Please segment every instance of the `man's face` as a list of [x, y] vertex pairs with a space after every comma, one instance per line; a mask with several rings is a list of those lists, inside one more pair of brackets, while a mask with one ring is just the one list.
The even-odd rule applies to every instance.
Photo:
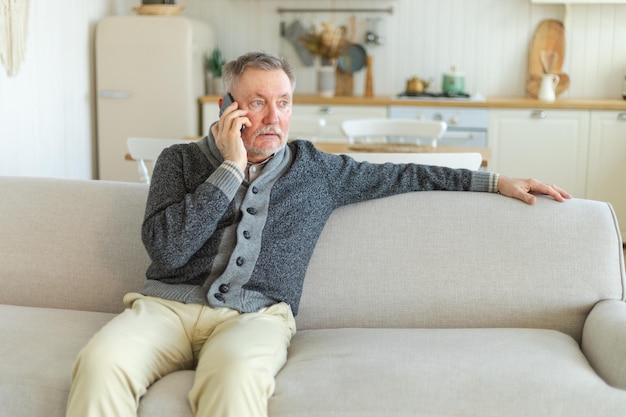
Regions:
[[262, 161], [282, 148], [287, 143], [289, 125], [291, 117], [292, 105], [292, 88], [289, 79], [283, 70], [264, 70], [252, 68], [247, 68], [243, 73], [238, 82], [234, 87], [232, 93], [240, 108], [248, 110], [247, 117], [252, 125], [246, 128], [242, 134], [243, 142], [248, 154], [248, 160], [253, 163]]

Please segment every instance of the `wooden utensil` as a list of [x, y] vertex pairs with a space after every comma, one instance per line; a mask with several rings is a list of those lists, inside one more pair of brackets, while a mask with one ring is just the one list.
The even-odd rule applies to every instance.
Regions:
[[374, 93], [373, 74], [373, 56], [369, 55], [367, 56], [366, 73], [364, 91], [364, 97], [373, 97]]
[[557, 64], [559, 55], [556, 51], [550, 51], [542, 50], [540, 54], [540, 59], [542, 64], [543, 72], [547, 74], [552, 73], [558, 74]]

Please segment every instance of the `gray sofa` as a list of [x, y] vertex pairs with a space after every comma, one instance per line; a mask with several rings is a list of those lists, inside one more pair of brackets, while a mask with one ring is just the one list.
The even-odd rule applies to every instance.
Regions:
[[[316, 248], [308, 272], [297, 322], [299, 329], [290, 347], [288, 364], [277, 375], [277, 387], [269, 405], [271, 417], [558, 416], [626, 416], [626, 311], [622, 244], [613, 211], [607, 203], [575, 199], [562, 204], [541, 197], [534, 207], [494, 194], [423, 191], [344, 207], [333, 214]], [[0, 417], [63, 417], [74, 358], [93, 333], [122, 309], [122, 295], [141, 288], [148, 259], [139, 237], [147, 189], [145, 185], [110, 182], [0, 177]], [[191, 416], [185, 396], [192, 382], [193, 370], [168, 375], [153, 385], [141, 402], [140, 416]]]

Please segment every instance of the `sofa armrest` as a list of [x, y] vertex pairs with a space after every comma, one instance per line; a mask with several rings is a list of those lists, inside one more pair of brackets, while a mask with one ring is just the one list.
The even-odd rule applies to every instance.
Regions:
[[607, 383], [617, 388], [626, 389], [626, 303], [619, 300], [605, 300], [596, 304], [585, 321], [582, 339], [582, 350], [593, 368]]

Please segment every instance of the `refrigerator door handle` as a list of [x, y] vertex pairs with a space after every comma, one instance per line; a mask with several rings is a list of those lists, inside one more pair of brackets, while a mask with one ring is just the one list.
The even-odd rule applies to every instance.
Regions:
[[103, 90], [100, 90], [98, 94], [100, 98], [104, 98], [121, 99], [130, 97], [130, 93], [125, 92], [121, 91]]

